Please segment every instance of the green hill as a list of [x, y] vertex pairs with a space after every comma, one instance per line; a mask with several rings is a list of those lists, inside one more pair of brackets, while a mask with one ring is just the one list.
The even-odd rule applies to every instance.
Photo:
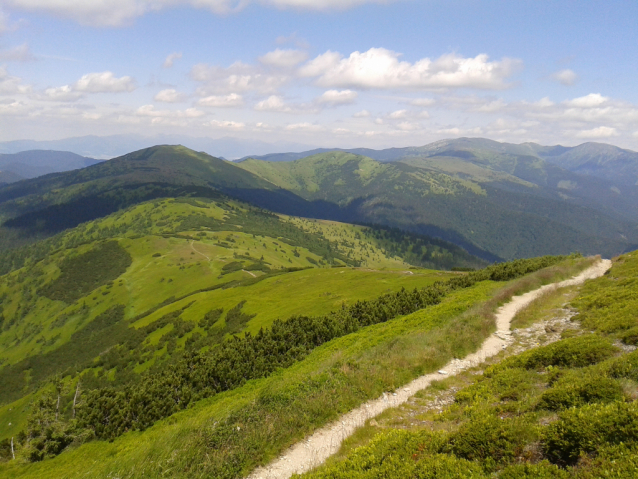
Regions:
[[[563, 258], [546, 258], [496, 266], [467, 275], [424, 271], [318, 268], [296, 271], [276, 269], [276, 262], [326, 263], [326, 258], [312, 252], [321, 246], [322, 236], [338, 237], [355, 252], [367, 249], [379, 266], [405, 266], [372, 247], [375, 241], [351, 243], [365, 234], [366, 228], [294, 219], [298, 231], [305, 229], [306, 246], [289, 244], [294, 228], [290, 225], [285, 237], [245, 233], [258, 221], [244, 222], [242, 230], [214, 231], [216, 238], [188, 239], [194, 231], [98, 242], [67, 250], [5, 276], [7, 334], [3, 334], [4, 367], [0, 370], [4, 405], [0, 410], [0, 421], [12, 424], [2, 434], [16, 438], [20, 460], [0, 467], [4, 477], [76, 475], [87, 466], [76, 459], [92, 456], [91, 474], [96, 477], [121, 474], [157, 475], [156, 459], [141, 458], [154, 449], [163, 458], [180, 457], [179, 475], [191, 475], [194, 463], [204, 475], [229, 478], [278, 452], [286, 443], [358, 402], [400, 383], [451, 356], [475, 347], [491, 330], [489, 315], [477, 314], [474, 305], [500, 294], [501, 282], [558, 262]], [[117, 220], [130, 214], [132, 221], [151, 202], [90, 225], [75, 234], [91, 235], [116, 227]], [[208, 205], [212, 217], [239, 214], [241, 204]], [[165, 215], [165, 209], [186, 205], [201, 209], [207, 204], [198, 199], [196, 205], [169, 201], [152, 206]], [[220, 419], [227, 425], [205, 440], [198, 433]], [[206, 277], [202, 259], [185, 257], [188, 251], [211, 259], [207, 281], [212, 287], [201, 287]], [[507, 295], [535, 285], [528, 278], [516, 287], [508, 283]], [[164, 299], [160, 292], [170, 278], [172, 291], [182, 296]], [[548, 282], [570, 270], [545, 271], [541, 279]], [[83, 283], [74, 280], [82, 277], [98, 288], [85, 295]], [[339, 262], [339, 243], [331, 242], [332, 262]], [[216, 452], [208, 465], [200, 460], [211, 446]], [[176, 456], [174, 438], [191, 453]], [[228, 431], [245, 431], [249, 436], [238, 442]], [[430, 343], [431, 360], [423, 362], [423, 346]], [[269, 272], [249, 267], [247, 262], [267, 264]], [[97, 438], [112, 438], [115, 449]], [[45, 459], [41, 466], [20, 464]], [[272, 321], [283, 314], [293, 314], [284, 321]], [[568, 260], [569, 268], [579, 267], [578, 260]], [[485, 307], [491, 312], [499, 300], [494, 300]], [[4, 440], [2, 452], [6, 459], [8, 442]], [[201, 439], [212, 442], [210, 446], [197, 445]], [[362, 366], [363, 375], [349, 374]], [[101, 264], [100, 275], [92, 271]]]
[[425, 234], [436, 235], [459, 244], [472, 253], [488, 258], [510, 258], [531, 256], [547, 253], [558, 254], [572, 251], [597, 252], [612, 255], [623, 251], [637, 234], [635, 222], [620, 217], [610, 209], [606, 215], [600, 211], [604, 206], [598, 205], [595, 209], [562, 199], [559, 194], [544, 187], [537, 178], [550, 176], [549, 170], [537, 170], [537, 163], [547, 166], [542, 160], [511, 160], [507, 169], [501, 160], [477, 160], [473, 163], [450, 157], [409, 158], [400, 162], [382, 163], [366, 157], [344, 152], [332, 152], [319, 154], [291, 162], [266, 162], [259, 160], [242, 161], [239, 166], [311, 202], [321, 201], [339, 205], [342, 213], [350, 221], [381, 223]]
[[386, 292], [426, 285], [455, 275], [422, 267], [473, 269], [487, 264], [451, 244], [391, 230], [281, 216], [230, 199], [176, 198], [141, 203], [28, 246], [4, 253], [0, 260], [0, 358], [0, 401], [13, 426], [1, 429], [0, 439], [16, 433], [24, 426], [27, 410], [16, 416], [15, 404], [28, 404], [32, 394], [57, 375], [89, 378], [82, 381], [86, 389], [127, 384], [149, 371], [160, 370], [173, 359], [189, 351], [207, 350], [236, 333], [258, 333], [262, 327], [270, 327], [275, 320], [301, 314], [317, 316], [359, 300], [370, 299]]

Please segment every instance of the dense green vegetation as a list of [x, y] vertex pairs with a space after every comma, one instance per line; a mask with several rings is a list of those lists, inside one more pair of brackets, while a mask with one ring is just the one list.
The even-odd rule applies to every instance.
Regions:
[[[276, 321], [269, 330], [261, 330], [254, 336], [235, 337], [206, 352], [193, 351], [177, 362], [173, 360], [159, 371], [144, 376], [129, 386], [92, 389], [85, 393], [83, 402], [78, 411], [78, 435], [86, 437], [86, 429], [99, 438], [114, 438], [132, 429], [145, 429], [159, 419], [169, 416], [198, 400], [241, 386], [251, 379], [264, 378], [279, 368], [287, 368], [306, 357], [312, 350], [333, 339], [353, 333], [361, 328], [386, 322], [400, 315], [404, 315], [440, 303], [443, 297], [460, 288], [468, 288], [481, 281], [507, 281], [562, 261], [562, 257], [544, 257], [531, 260], [523, 260], [494, 266], [411, 292], [405, 291], [384, 295], [373, 301], [360, 301], [324, 317], [312, 318], [299, 316], [283, 321]], [[142, 337], [170, 324], [179, 338], [194, 328], [179, 320], [180, 310], [146, 326], [146, 332], [138, 331], [137, 338], [129, 337], [123, 344], [124, 351], [140, 346]], [[243, 302], [227, 312], [225, 329], [235, 331], [251, 318], [241, 312]], [[122, 362], [111, 354], [118, 349], [111, 349], [97, 364], [108, 370]], [[201, 320], [205, 322], [220, 316], [222, 312], [210, 312]], [[60, 426], [67, 433], [77, 428], [74, 421], [67, 426]], [[89, 382], [81, 376], [77, 379], [87, 387], [93, 373], [89, 373]], [[165, 338], [170, 344], [174, 336]], [[42, 447], [48, 448], [45, 439]]]
[[39, 293], [52, 300], [57, 300], [71, 303], [76, 301], [101, 286], [116, 279], [133, 263], [130, 254], [115, 241], [109, 241], [98, 245], [94, 249], [74, 257], [67, 257], [59, 264], [60, 276], [48, 284]]
[[[579, 310], [578, 318], [586, 329], [582, 334], [568, 335], [560, 341], [510, 357], [486, 369], [482, 375], [469, 380], [470, 384], [456, 393], [455, 404], [440, 413], [430, 412], [422, 416], [426, 425], [379, 432], [370, 442], [351, 451], [345, 458], [306, 476], [321, 478], [424, 477], [546, 477], [583, 478], [606, 477], [635, 477], [638, 472], [638, 373], [638, 351], [626, 352], [614, 345], [615, 338], [625, 338], [625, 332], [636, 325], [635, 309], [632, 305], [638, 295], [638, 256], [636, 252], [618, 257], [611, 271], [603, 277], [585, 284], [571, 304]], [[435, 386], [441, 390], [447, 387], [446, 383]]]
[[[344, 152], [325, 152], [292, 162], [271, 163], [255, 160], [234, 164], [183, 147], [159, 146], [136, 152], [80, 170], [28, 180], [0, 188], [0, 250], [11, 249], [152, 199], [167, 197], [202, 197], [221, 200], [227, 195], [279, 213], [307, 217], [359, 223], [381, 224], [453, 242], [472, 254], [489, 261], [582, 251], [588, 253], [618, 254], [637, 242], [635, 223], [638, 219], [637, 194], [633, 189], [618, 194], [603, 180], [584, 179], [547, 163], [541, 158], [529, 154], [502, 152], [479, 145], [440, 145], [433, 149], [411, 149], [399, 162], [381, 163], [368, 157]], [[10, 260], [18, 266], [19, 258], [14, 255]]]
[[[179, 198], [156, 200], [133, 206], [100, 220], [90, 222], [40, 242], [3, 254], [5, 274], [0, 277], [0, 387], [0, 415], [10, 427], [0, 429], [1, 439], [16, 434], [25, 427], [31, 404], [47, 382], [57, 375], [67, 378], [82, 376], [81, 387], [82, 394], [94, 389], [125, 386], [148, 374], [161, 374], [163, 368], [186, 353], [206, 351], [233, 335], [249, 332], [254, 335], [278, 319], [300, 314], [321, 316], [348, 303], [372, 298], [390, 291], [424, 286], [454, 275], [417, 269], [378, 246], [370, 234], [373, 229], [332, 222], [318, 222], [291, 217], [283, 217], [227, 199]], [[485, 263], [450, 245], [453, 251], [439, 247], [442, 267], [454, 257], [453, 265], [478, 267]], [[74, 389], [68, 385], [60, 401], [67, 418]]]

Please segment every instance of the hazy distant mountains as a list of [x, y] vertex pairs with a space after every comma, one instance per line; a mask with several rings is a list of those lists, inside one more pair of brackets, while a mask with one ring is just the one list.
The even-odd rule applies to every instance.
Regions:
[[196, 151], [203, 151], [211, 155], [228, 159], [236, 159], [250, 154], [257, 155], [271, 153], [277, 151], [299, 151], [309, 149], [308, 145], [290, 142], [269, 143], [256, 140], [249, 140], [227, 137], [216, 139], [178, 135], [157, 135], [153, 136], [127, 135], [98, 136], [92, 135], [65, 139], [45, 141], [23, 140], [0, 142], [0, 153], [16, 153], [28, 150], [52, 150], [67, 151], [91, 158], [108, 159], [124, 155], [131, 152], [161, 144], [179, 144]]
[[[366, 150], [367, 156], [341, 151], [330, 151], [287, 162], [274, 162], [252, 159], [237, 164], [180, 146], [159, 146], [141, 150], [79, 170], [22, 181], [0, 189], [0, 218], [6, 247], [10, 246], [8, 238], [26, 239], [49, 235], [149, 199], [186, 196], [215, 197], [229, 195], [278, 213], [359, 223], [376, 223], [441, 238], [461, 246], [474, 255], [490, 260], [574, 252], [611, 256], [635, 248], [638, 243], [638, 188], [628, 182], [622, 183], [571, 172], [537, 156], [498, 150], [500, 143], [488, 142], [490, 148], [468, 147], [464, 139], [417, 148], [381, 151]], [[386, 162], [370, 158], [382, 155]]]
[[[419, 158], [459, 158], [491, 168], [502, 169], [504, 164], [515, 165], [519, 159], [528, 161], [533, 158], [540, 159], [572, 172], [604, 179], [624, 185], [638, 185], [638, 152], [619, 148], [612, 145], [590, 142], [574, 147], [552, 146], [544, 146], [533, 143], [513, 144], [503, 143], [481, 138], [461, 138], [450, 140], [443, 140], [420, 147], [393, 148], [378, 150], [364, 148], [340, 149], [335, 150], [348, 152], [369, 157], [382, 162], [389, 162]], [[295, 152], [245, 156], [242, 160], [253, 158], [271, 162], [292, 161], [320, 153], [325, 153], [336, 149], [314, 149], [301, 152]]]
[[33, 178], [51, 173], [80, 169], [100, 162], [101, 161], [85, 157], [66, 151], [32, 150], [13, 154], [0, 154], [0, 185], [12, 183], [24, 179]]

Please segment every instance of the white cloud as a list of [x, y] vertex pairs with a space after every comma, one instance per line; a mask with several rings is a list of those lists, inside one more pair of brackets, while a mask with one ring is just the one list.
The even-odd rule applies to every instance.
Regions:
[[193, 80], [202, 83], [197, 92], [202, 96], [207, 96], [217, 94], [239, 93], [252, 91], [264, 94], [270, 94], [274, 93], [289, 80], [288, 76], [281, 74], [268, 74], [262, 71], [257, 67], [240, 62], [236, 62], [227, 68], [202, 64], [195, 65], [191, 70], [190, 75]]
[[303, 123], [290, 124], [286, 126], [286, 130], [312, 132], [316, 132], [323, 131], [324, 127], [316, 124], [312, 124], [307, 122], [301, 122]]
[[169, 103], [178, 103], [183, 101], [187, 98], [185, 94], [181, 93], [174, 89], [164, 89], [159, 92], [155, 95], [154, 100], [158, 102]]
[[52, 88], [45, 89], [44, 94], [42, 98], [46, 100], [54, 101], [67, 102], [71, 102], [76, 101], [83, 97], [82, 93], [74, 90], [70, 85], [64, 85], [64, 86]]
[[464, 58], [451, 53], [434, 60], [425, 58], [414, 63], [399, 60], [400, 54], [383, 48], [372, 48], [365, 52], [353, 52], [348, 58], [344, 58], [338, 53], [329, 51], [308, 62], [299, 69], [299, 75], [303, 77], [317, 77], [317, 84], [326, 87], [348, 87], [366, 89], [428, 89], [453, 88], [503, 89], [509, 86], [506, 81], [521, 65], [520, 61], [506, 58], [500, 61], [490, 61], [487, 55], [482, 54], [472, 58]]
[[254, 108], [257, 111], [288, 113], [293, 113], [297, 114], [302, 113], [317, 113], [317, 110], [315, 106], [308, 104], [287, 104], [281, 96], [277, 95], [271, 95], [271, 96], [257, 103]]
[[575, 137], [586, 139], [594, 139], [609, 138], [619, 136], [619, 134], [616, 128], [610, 127], [603, 126], [595, 128], [588, 130], [584, 130], [577, 133]]
[[432, 105], [436, 103], [435, 99], [429, 98], [418, 98], [410, 101], [410, 104], [415, 106], [422, 107], [427, 107]]
[[0, 50], [0, 61], [19, 61], [17, 62], [31, 61], [35, 60], [35, 58], [30, 50], [29, 46], [26, 43], [21, 45], [2, 50]]
[[156, 110], [154, 105], [145, 105], [140, 107], [136, 110], [136, 114], [140, 116], [167, 118], [197, 118], [205, 115], [204, 112], [195, 108], [189, 108], [185, 110]]
[[314, 77], [322, 75], [325, 72], [337, 66], [342, 58], [341, 54], [337, 52], [327, 51], [327, 52], [318, 56], [301, 67], [298, 72], [301, 77]]
[[199, 100], [198, 104], [202, 106], [222, 108], [234, 107], [238, 107], [244, 105], [244, 101], [243, 96], [235, 93], [231, 93], [231, 94], [219, 96], [210, 96], [203, 98]]
[[282, 97], [274, 95], [272, 95], [266, 99], [259, 102], [255, 105], [254, 109], [260, 111], [281, 112], [285, 112], [287, 113], [292, 112], [292, 108], [285, 103]]
[[22, 94], [27, 93], [31, 91], [31, 86], [24, 84], [21, 78], [11, 76], [8, 72], [4, 67], [0, 66], [0, 95], [5, 95]]
[[588, 95], [563, 102], [565, 105], [578, 108], [588, 108], [597, 107], [607, 102], [610, 99], [601, 95], [597, 93], [592, 93]]
[[245, 127], [245, 123], [232, 121], [224, 121], [212, 120], [204, 125], [209, 126], [216, 128], [226, 129], [231, 130], [243, 130]]
[[290, 68], [296, 66], [306, 60], [308, 55], [305, 51], [289, 49], [283, 50], [278, 48], [278, 49], [267, 53], [259, 58], [259, 61], [264, 65], [283, 68]]
[[570, 69], [564, 69], [559, 71], [552, 74], [551, 78], [566, 86], [570, 86], [574, 84], [578, 79], [578, 75]]
[[344, 90], [340, 91], [336, 90], [328, 90], [321, 95], [316, 101], [323, 104], [340, 105], [345, 104], [349, 104], [354, 102], [358, 96], [357, 92], [350, 90]]
[[477, 107], [475, 111], [483, 112], [488, 113], [492, 113], [504, 109], [507, 105], [503, 100], [499, 99], [500, 100], [494, 100]]
[[399, 123], [397, 126], [398, 129], [404, 131], [414, 131], [419, 129], [422, 127], [417, 123], [404, 121], [404, 122]]
[[364, 109], [354, 114], [353, 115], [354, 118], [365, 118], [371, 116], [371, 113], [367, 110]]
[[127, 76], [119, 78], [114, 77], [113, 73], [107, 70], [106, 72], [86, 74], [79, 79], [73, 87], [77, 91], [92, 93], [102, 93], [109, 92], [113, 93], [118, 92], [129, 92], [135, 90], [135, 82], [131, 77]]
[[403, 119], [407, 117], [407, 110], [403, 109], [402, 110], [398, 110], [393, 112], [388, 115], [388, 118], [393, 119]]
[[170, 54], [166, 57], [166, 58], [163, 64], [164, 69], [165, 68], [172, 68], [174, 64], [174, 62], [182, 58], [182, 53], [180, 52], [175, 52]]

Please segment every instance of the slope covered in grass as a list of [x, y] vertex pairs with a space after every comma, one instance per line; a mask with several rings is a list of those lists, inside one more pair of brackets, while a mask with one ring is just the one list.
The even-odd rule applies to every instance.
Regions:
[[[635, 477], [638, 472], [638, 378], [637, 374], [638, 356], [632, 331], [636, 326], [635, 299], [638, 295], [638, 253], [634, 252], [616, 258], [608, 274], [584, 285], [572, 298], [571, 305], [579, 312], [574, 318], [584, 329], [565, 329], [559, 341], [515, 355], [485, 369], [482, 375], [468, 375], [462, 388], [454, 394], [454, 404], [442, 410], [430, 409], [416, 416], [405, 409], [396, 411], [384, 417], [382, 429], [370, 425], [359, 439], [360, 446], [343, 453], [340, 459], [303, 477], [320, 478], [425, 477], [551, 477], [566, 478]], [[559, 290], [546, 297], [534, 308], [538, 319], [544, 318], [566, 293]], [[440, 391], [460, 383], [451, 379], [435, 386]], [[525, 325], [532, 320], [526, 312]]]
[[[109, 443], [92, 442], [38, 465], [7, 464], [2, 471], [8, 477], [33, 475], [43, 477], [89, 474], [93, 477], [106, 477], [113, 474], [126, 477], [152, 477], [167, 473], [174, 477], [236, 477], [247, 472], [256, 464], [266, 462], [289, 444], [347, 410], [371, 397], [400, 386], [414, 377], [443, 364], [452, 356], [462, 355], [476, 348], [493, 327], [491, 313], [499, 302], [520, 291], [534, 287], [538, 282], [551, 281], [568, 271], [559, 269], [513, 284], [503, 284], [496, 281], [459, 282], [467, 286], [449, 293], [440, 303], [411, 314], [368, 326], [317, 347], [302, 360], [266, 378], [252, 380], [235, 389], [217, 394], [141, 432], [129, 432]], [[528, 270], [524, 264], [494, 270], [486, 276], [504, 279]], [[81, 457], [91, 457], [90, 463], [81, 463]]]
[[0, 406], [7, 425], [0, 430], [3, 438], [17, 433], [24, 427], [33, 394], [57, 375], [77, 378], [67, 381], [62, 408], [71, 415], [72, 385], [81, 374], [83, 390], [122, 385], [137, 381], [141, 375], [161, 371], [171, 360], [188, 352], [206, 351], [232, 335], [257, 332], [263, 327], [270, 327], [276, 319], [298, 315], [319, 316], [336, 309], [405, 288], [410, 291], [459, 274], [423, 269], [411, 264], [460, 269], [479, 267], [485, 263], [452, 246], [413, 235], [406, 235], [381, 229], [276, 215], [229, 199], [184, 198], [156, 200], [142, 203], [3, 256], [0, 266], [7, 273], [0, 277]]

